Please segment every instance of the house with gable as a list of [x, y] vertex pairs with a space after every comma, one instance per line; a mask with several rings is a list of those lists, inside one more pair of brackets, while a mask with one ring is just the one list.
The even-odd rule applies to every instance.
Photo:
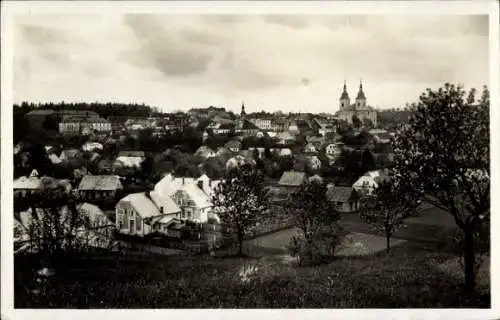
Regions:
[[242, 143], [239, 141], [235, 140], [231, 140], [225, 144], [225, 148], [229, 150], [234, 153], [238, 153], [241, 149]]
[[142, 151], [120, 151], [114, 163], [114, 167], [129, 167], [127, 168], [136, 167], [140, 167], [142, 163], [145, 159], [145, 153]]
[[352, 186], [358, 193], [360, 195], [372, 195], [374, 191], [378, 186], [380, 182], [389, 180], [388, 170], [375, 170], [367, 172], [356, 181]]
[[78, 191], [81, 196], [85, 199], [113, 199], [115, 196], [118, 190], [122, 190], [123, 186], [121, 182], [119, 177], [115, 175], [84, 175], [78, 187]]
[[343, 213], [347, 213], [356, 212], [359, 208], [360, 202], [359, 200], [360, 198], [356, 190], [351, 187], [339, 186], [331, 186], [326, 192], [326, 196], [329, 201], [332, 202], [336, 210]]
[[216, 154], [210, 147], [203, 145], [198, 148], [198, 150], [193, 155], [201, 157], [205, 159], [211, 158], [216, 156]]

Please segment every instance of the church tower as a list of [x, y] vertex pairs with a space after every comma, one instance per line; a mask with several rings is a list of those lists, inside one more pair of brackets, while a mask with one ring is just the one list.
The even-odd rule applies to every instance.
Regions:
[[243, 120], [246, 116], [245, 107], [243, 102], [242, 101], [241, 111], [240, 115]]
[[347, 109], [350, 107], [350, 100], [349, 96], [347, 92], [345, 80], [344, 82], [343, 91], [340, 98], [340, 110]]
[[360, 81], [359, 91], [358, 92], [355, 103], [355, 108], [358, 109], [365, 109], [366, 107], [366, 97], [363, 91], [362, 82]]

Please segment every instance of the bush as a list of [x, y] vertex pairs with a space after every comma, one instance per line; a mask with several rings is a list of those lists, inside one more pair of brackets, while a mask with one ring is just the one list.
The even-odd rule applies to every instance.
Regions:
[[335, 255], [339, 246], [347, 233], [344, 229], [337, 224], [334, 224], [330, 226], [323, 226], [314, 231], [308, 238], [293, 236], [287, 248], [291, 256], [297, 258], [299, 265], [304, 266], [310, 266], [328, 262], [335, 258]]

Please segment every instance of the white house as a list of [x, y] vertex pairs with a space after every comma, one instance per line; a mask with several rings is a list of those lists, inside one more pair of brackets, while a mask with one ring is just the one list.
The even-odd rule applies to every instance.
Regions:
[[115, 161], [115, 164], [124, 166], [125, 167], [140, 167], [145, 158], [144, 152], [140, 151], [123, 151], [118, 154], [118, 156]]
[[82, 150], [84, 151], [91, 152], [98, 150], [101, 151], [103, 150], [103, 146], [101, 143], [95, 142], [87, 142], [82, 146]]
[[291, 156], [292, 154], [292, 152], [290, 148], [281, 148], [279, 152], [279, 156], [283, 156], [281, 157], [287, 156]]
[[377, 188], [380, 181], [383, 180], [388, 179], [387, 172], [382, 170], [376, 170], [374, 171], [370, 171], [366, 173], [357, 180], [352, 186], [360, 195], [369, 195], [373, 194], [373, 191]]
[[331, 143], [326, 146], [325, 151], [326, 155], [331, 157], [335, 157], [340, 156], [341, 153], [344, 145], [343, 144], [343, 143], [338, 142], [336, 143]]

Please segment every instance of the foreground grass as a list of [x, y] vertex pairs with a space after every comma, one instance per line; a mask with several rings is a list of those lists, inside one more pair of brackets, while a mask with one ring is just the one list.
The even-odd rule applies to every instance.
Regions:
[[[461, 296], [460, 281], [437, 267], [453, 256], [445, 253], [438, 253], [410, 244], [404, 244], [389, 255], [384, 253], [360, 258], [348, 257], [338, 259], [330, 264], [317, 267], [300, 268], [291, 263], [284, 263], [275, 257], [257, 258], [226, 258], [175, 256], [169, 257], [153, 257], [149, 260], [113, 259], [90, 261], [80, 259], [69, 261], [44, 285], [37, 282], [33, 272], [37, 266], [27, 262], [16, 261], [15, 284], [15, 308], [228, 308], [412, 308], [422, 307], [429, 308], [472, 306], [477, 307], [489, 307], [489, 293], [468, 302]], [[258, 269], [245, 283], [239, 274], [243, 266], [255, 265]], [[40, 292], [32, 293], [37, 288]]]

